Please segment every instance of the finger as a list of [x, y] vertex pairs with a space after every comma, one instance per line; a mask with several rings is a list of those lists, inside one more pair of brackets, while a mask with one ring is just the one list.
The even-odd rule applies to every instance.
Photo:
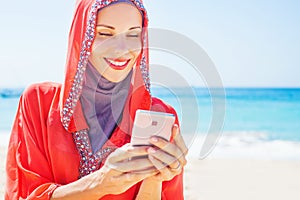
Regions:
[[164, 168], [168, 168], [166, 166], [166, 164], [165, 164], [159, 160], [155, 157], [151, 155], [149, 155], [149, 159], [153, 165], [154, 167], [155, 165], [155, 168], [161, 172], [162, 172]]
[[127, 145], [118, 149], [111, 154], [110, 155], [107, 159], [110, 163], [114, 163], [130, 159], [130, 158], [140, 156], [144, 156], [148, 154], [147, 152], [147, 148], [149, 148], [145, 146], [141, 147], [135, 147]]
[[148, 158], [140, 158], [138, 159], [130, 160], [119, 162], [112, 163], [108, 163], [108, 165], [110, 168], [123, 173], [134, 171], [136, 171], [145, 170], [150, 168], [153, 166], [151, 162], [150, 162]]
[[172, 167], [174, 167], [173, 163], [178, 160], [176, 158], [167, 153], [162, 150], [153, 148], [154, 147], [150, 147], [148, 150], [149, 155], [153, 156], [154, 157], [163, 163], [164, 163], [164, 166], [168, 166], [172, 165]]
[[181, 172], [182, 168], [182, 167], [181, 163], [177, 160], [176, 161], [171, 164], [173, 165], [169, 165], [170, 170], [177, 173], [178, 174]]
[[[108, 176], [115, 177], [119, 177], [121, 175], [130, 173], [143, 174], [157, 174], [158, 172], [158, 170], [154, 167], [152, 163], [151, 162], [151, 167], [149, 167], [146, 169], [138, 170], [136, 169], [125, 172], [124, 170], [121, 170], [112, 166], [109, 167], [108, 165], [103, 166], [102, 169], [105, 168], [109, 170], [106, 170], [106, 173], [110, 175]], [[148, 161], [150, 162], [149, 159]]]
[[173, 127], [172, 132], [174, 132], [173, 136], [175, 143], [181, 150], [181, 152], [185, 153], [183, 154], [186, 155], [187, 155], [188, 151], [188, 148], [187, 148], [183, 138], [180, 132], [180, 130], [177, 124], [176, 123]]
[[165, 167], [165, 165], [153, 156], [151, 155], [149, 155], [149, 159], [153, 164], [160, 172], [157, 176], [162, 176], [163, 178], [163, 180], [171, 180], [175, 175], [174, 176], [168, 167]]
[[147, 168], [149, 169], [137, 170], [132, 171], [129, 173], [158, 173], [159, 171], [154, 167], [152, 163], [151, 162], [152, 166], [153, 167]]
[[179, 131], [179, 126], [176, 124], [174, 124], [172, 128], [172, 137], [173, 139], [178, 135]]
[[126, 182], [134, 182], [136, 183], [141, 181], [142, 180], [151, 176], [153, 176], [157, 174], [157, 172], [151, 172], [147, 173], [124, 173], [118, 176], [115, 176], [112, 178], [117, 180], [115, 181], [121, 182], [125, 181]]
[[186, 163], [186, 160], [183, 152], [178, 148], [176, 144], [165, 141], [165, 140], [155, 136], [153, 137], [151, 137], [150, 142], [154, 145], [160, 149], [161, 149], [177, 159], [179, 159], [178, 160], [183, 167]]
[[173, 127], [174, 135], [174, 141], [175, 143], [184, 155], [182, 156], [181, 157], [181, 162], [180, 162], [182, 166], [185, 166], [187, 162], [186, 158], [184, 157], [186, 156], [188, 152], [188, 148], [187, 148], [183, 138], [180, 132], [179, 126], [176, 123]]

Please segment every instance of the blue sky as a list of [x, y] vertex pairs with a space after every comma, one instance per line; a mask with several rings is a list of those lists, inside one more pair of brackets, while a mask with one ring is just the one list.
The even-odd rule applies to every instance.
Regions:
[[[300, 87], [300, 61], [299, 57], [300, 47], [300, 1], [294, 0], [267, 0], [263, 1], [255, 0], [229, 0], [225, 1], [217, 0], [207, 1], [199, 0], [195, 1], [163, 0], [144, 0], [150, 20], [150, 27], [159, 28], [164, 28], [178, 32], [187, 36], [199, 44], [213, 61], [226, 87]], [[75, 1], [69, 1], [54, 0], [48, 1], [29, 0], [25, 1], [7, 1], [1, 2], [0, 14], [1, 30], [0, 34], [1, 40], [1, 60], [0, 87], [15, 86], [26, 86], [30, 83], [44, 81], [56, 81], [61, 82], [63, 78], [68, 32], [70, 25]], [[181, 2], [194, 2], [185, 5]]]

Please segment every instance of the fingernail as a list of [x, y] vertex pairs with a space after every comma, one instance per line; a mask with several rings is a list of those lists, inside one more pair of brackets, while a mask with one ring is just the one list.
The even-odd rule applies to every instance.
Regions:
[[151, 141], [155, 143], [158, 142], [158, 138], [155, 137], [151, 137]]
[[178, 131], [179, 127], [178, 124], [174, 124], [174, 126]]
[[153, 148], [152, 147], [148, 148], [148, 153], [150, 153], [151, 154], [156, 152], [157, 151]]

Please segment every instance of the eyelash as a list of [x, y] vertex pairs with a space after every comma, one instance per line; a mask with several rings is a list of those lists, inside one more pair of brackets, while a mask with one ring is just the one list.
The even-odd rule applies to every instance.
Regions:
[[[103, 33], [99, 32], [98, 34], [101, 36], [105, 36], [110, 37], [114, 35], [110, 33]], [[141, 35], [137, 34], [135, 35], [127, 35], [127, 37], [133, 38], [137, 38]]]
[[108, 33], [103, 33], [99, 32], [98, 34], [101, 36], [114, 36], [112, 34]]
[[127, 35], [127, 37], [132, 37], [137, 38], [141, 35], [135, 34], [137, 35]]

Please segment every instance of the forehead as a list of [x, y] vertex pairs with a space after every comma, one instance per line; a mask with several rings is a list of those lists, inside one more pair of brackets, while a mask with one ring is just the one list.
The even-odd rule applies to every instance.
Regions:
[[118, 3], [106, 7], [101, 9], [98, 13], [97, 18], [97, 24], [103, 24], [112, 26], [116, 28], [128, 28], [136, 26], [142, 26], [142, 16], [138, 8], [133, 5], [126, 3]]

